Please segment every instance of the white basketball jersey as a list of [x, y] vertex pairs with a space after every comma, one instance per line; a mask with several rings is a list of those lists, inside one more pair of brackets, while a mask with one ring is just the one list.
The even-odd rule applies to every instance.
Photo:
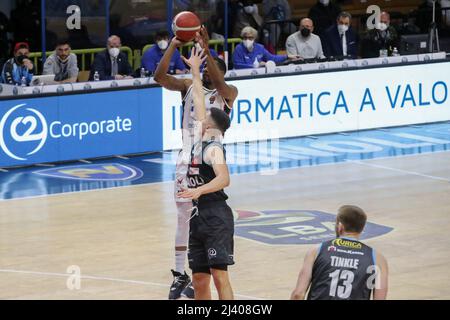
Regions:
[[[195, 128], [194, 128], [196, 119], [195, 114], [193, 94], [193, 84], [188, 89], [185, 96], [183, 100], [183, 115], [182, 122], [183, 138], [182, 142], [192, 144], [187, 141], [193, 141], [195, 133]], [[228, 115], [231, 110], [226, 101], [222, 96], [220, 96], [216, 89], [212, 90], [203, 87], [204, 93], [206, 110], [208, 111], [212, 108], [217, 108], [225, 111]]]

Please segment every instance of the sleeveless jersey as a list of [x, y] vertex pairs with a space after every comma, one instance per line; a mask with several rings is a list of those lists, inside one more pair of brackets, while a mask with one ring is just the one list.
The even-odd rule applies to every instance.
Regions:
[[[204, 156], [209, 147], [216, 146], [220, 147], [223, 151], [225, 156], [225, 150], [222, 144], [218, 142], [214, 141], [210, 141], [206, 142], [201, 142], [202, 150], [196, 150], [200, 145], [200, 143], [193, 146], [191, 153], [191, 159], [187, 175], [188, 184], [189, 188], [196, 188], [206, 184], [213, 180], [216, 176], [214, 170], [212, 166], [207, 164], [204, 160]], [[226, 201], [228, 197], [223, 190], [221, 190], [216, 192], [203, 195], [198, 199], [198, 206], [200, 207], [205, 204], [215, 202], [222, 201]], [[197, 157], [196, 154], [200, 154], [201, 152], [201, 156]], [[200, 151], [197, 153], [195, 152]]]
[[375, 253], [373, 249], [356, 240], [347, 238], [338, 238], [322, 244], [317, 257], [314, 263], [313, 269], [311, 286], [308, 297], [309, 300], [369, 300], [375, 283]]
[[[194, 143], [195, 127], [195, 114], [193, 92], [193, 84], [188, 89], [183, 99], [183, 110], [182, 121], [183, 139], [183, 143], [191, 147]], [[206, 110], [208, 111], [212, 108], [216, 108], [220, 109], [224, 111], [228, 114], [230, 114], [231, 110], [226, 101], [222, 96], [220, 96], [216, 89], [212, 90], [203, 87], [205, 98], [205, 102]]]

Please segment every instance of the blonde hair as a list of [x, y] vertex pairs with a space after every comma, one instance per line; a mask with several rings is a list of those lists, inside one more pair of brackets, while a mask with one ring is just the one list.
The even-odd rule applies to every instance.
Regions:
[[247, 26], [243, 28], [241, 32], [241, 37], [244, 37], [244, 35], [249, 34], [251, 34], [255, 39], [258, 38], [258, 31], [252, 27], [251, 26]]

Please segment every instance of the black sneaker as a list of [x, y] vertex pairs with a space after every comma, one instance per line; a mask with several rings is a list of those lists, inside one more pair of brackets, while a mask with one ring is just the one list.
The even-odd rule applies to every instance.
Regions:
[[189, 283], [184, 289], [181, 294], [182, 297], [190, 299], [195, 299], [194, 288], [192, 282], [189, 282]]
[[175, 300], [180, 298], [182, 292], [185, 288], [191, 281], [190, 277], [185, 273], [184, 274], [184, 275], [180, 273], [173, 270], [171, 270], [172, 273], [174, 278], [173, 282], [170, 288], [169, 296], [169, 300]]

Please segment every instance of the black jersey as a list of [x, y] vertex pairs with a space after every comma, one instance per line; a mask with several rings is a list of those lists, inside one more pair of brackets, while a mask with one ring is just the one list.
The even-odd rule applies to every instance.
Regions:
[[313, 267], [311, 286], [308, 297], [309, 300], [369, 300], [374, 287], [376, 275], [375, 258], [375, 253], [373, 249], [358, 241], [353, 239], [343, 238], [339, 238], [323, 243], [321, 246]]
[[[219, 146], [223, 151], [225, 157], [225, 150], [222, 144], [218, 142], [214, 141], [210, 141], [206, 142], [202, 142], [202, 149], [198, 150], [199, 144], [195, 145], [192, 149], [191, 154], [191, 159], [187, 174], [188, 184], [189, 188], [197, 188], [208, 183], [213, 180], [216, 176], [213, 167], [205, 162], [204, 159], [205, 152], [212, 146]], [[203, 195], [199, 198], [197, 203], [199, 207], [208, 203], [217, 202], [222, 202], [227, 201], [228, 197], [223, 190], [221, 190], [216, 192]]]

